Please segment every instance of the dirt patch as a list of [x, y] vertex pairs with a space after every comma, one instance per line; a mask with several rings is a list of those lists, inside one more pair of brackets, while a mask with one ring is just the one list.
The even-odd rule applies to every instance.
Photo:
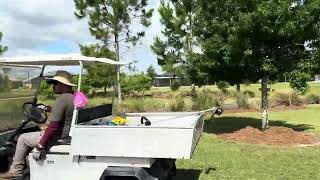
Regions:
[[247, 127], [239, 130], [232, 133], [227, 133], [219, 134], [218, 137], [219, 137], [226, 140], [233, 141], [238, 141], [256, 144], [282, 145], [290, 145], [294, 146], [298, 145], [312, 145], [319, 144], [320, 142], [320, 137], [309, 134], [302, 132], [294, 131], [293, 129], [285, 127], [277, 127], [277, 126], [269, 128], [268, 130], [264, 131], [259, 130], [259, 129], [247, 126]]

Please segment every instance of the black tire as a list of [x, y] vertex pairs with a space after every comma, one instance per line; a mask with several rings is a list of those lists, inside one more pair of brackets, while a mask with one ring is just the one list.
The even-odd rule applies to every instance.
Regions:
[[13, 150], [9, 148], [7, 148], [0, 152], [0, 172], [4, 172], [8, 171], [10, 166], [12, 163], [13, 155], [11, 151]]
[[0, 157], [0, 172], [4, 172], [8, 171], [9, 167], [10, 163], [11, 164], [8, 158], [9, 157]]
[[150, 175], [151, 175], [154, 177], [159, 179], [160, 180], [173, 180], [176, 175], [176, 169], [175, 160], [173, 159], [157, 159], [156, 161], [149, 170]]

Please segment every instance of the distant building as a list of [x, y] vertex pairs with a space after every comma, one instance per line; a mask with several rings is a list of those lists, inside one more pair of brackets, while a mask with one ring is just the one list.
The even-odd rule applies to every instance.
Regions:
[[34, 77], [36, 78], [31, 78], [23, 81], [23, 86], [27, 87], [31, 89], [37, 89], [39, 86], [40, 81], [40, 77]]

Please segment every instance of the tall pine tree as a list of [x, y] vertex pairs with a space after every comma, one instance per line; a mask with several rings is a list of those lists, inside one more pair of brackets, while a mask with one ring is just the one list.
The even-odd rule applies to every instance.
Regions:
[[155, 69], [151, 64], [147, 69], [147, 74], [153, 81], [154, 78], [157, 74]]
[[[139, 39], [139, 38], [144, 36], [144, 31], [138, 31], [136, 26], [133, 30], [133, 23], [137, 22], [144, 27], [147, 27], [151, 24], [150, 19], [152, 17], [153, 9], [147, 10], [146, 5], [147, 7], [148, 0], [74, 0], [76, 8], [75, 14], [79, 19], [87, 17], [88, 19], [91, 34], [98, 40], [101, 42], [101, 46], [108, 47], [113, 44], [115, 53], [115, 60], [120, 61], [120, 43], [130, 43], [134, 46]], [[120, 72], [120, 67], [117, 67], [117, 82], [114, 90], [117, 92], [118, 96], [119, 103], [121, 103]]]
[[162, 40], [159, 36], [154, 39], [154, 42], [151, 46], [151, 48], [158, 58], [158, 63], [164, 71], [180, 76], [185, 74], [188, 63], [187, 59], [192, 52], [195, 44], [195, 39], [193, 35], [194, 23], [194, 17], [197, 10], [197, 0], [161, 0], [161, 4], [158, 10], [161, 17], [161, 22], [164, 27], [162, 34], [166, 37]]
[[[0, 55], [2, 55], [6, 50], [7, 52], [8, 47], [7, 49], [7, 46], [4, 46], [0, 45]], [[0, 32], [0, 42], [2, 40], [2, 36], [3, 36], [2, 32]]]

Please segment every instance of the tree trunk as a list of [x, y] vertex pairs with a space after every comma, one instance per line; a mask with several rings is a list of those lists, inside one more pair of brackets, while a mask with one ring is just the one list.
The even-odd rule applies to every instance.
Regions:
[[237, 83], [236, 86], [236, 92], [240, 92], [240, 83]]
[[[116, 71], [117, 72], [116, 87], [114, 90], [115, 91], [117, 91], [117, 93], [114, 93], [118, 95], [118, 101], [120, 105], [122, 103], [121, 92], [120, 77], [120, 66], [115, 67], [117, 68]], [[118, 34], [115, 34], [115, 43], [116, 57], [116, 61], [120, 61], [119, 50], [119, 43]]]
[[192, 84], [191, 87], [191, 97], [195, 97], [197, 95], [196, 90], [195, 84]]
[[[192, 52], [193, 50], [192, 46], [193, 38], [193, 21], [192, 14], [190, 14], [189, 17], [189, 21], [190, 25], [189, 23], [190, 27], [189, 26], [190, 30], [190, 31], [188, 39], [188, 48], [189, 52], [193, 53]], [[194, 83], [192, 83], [191, 88], [191, 95], [192, 97], [196, 96], [196, 88]]]
[[268, 115], [268, 77], [263, 77], [261, 81], [261, 99], [261, 112], [262, 122], [262, 130], [265, 130], [269, 128]]
[[188, 43], [188, 49], [191, 53], [193, 50], [192, 46], [193, 38], [193, 20], [192, 13], [190, 13], [189, 18], [189, 35], [187, 39]]

